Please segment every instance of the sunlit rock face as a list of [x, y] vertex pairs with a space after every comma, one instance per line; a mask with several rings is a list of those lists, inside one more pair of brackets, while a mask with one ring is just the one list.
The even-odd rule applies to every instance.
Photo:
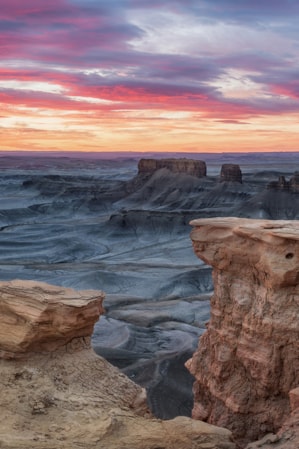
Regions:
[[239, 165], [235, 164], [223, 164], [221, 168], [220, 177], [220, 182], [237, 182], [242, 183], [242, 173], [240, 168]]
[[168, 159], [141, 159], [138, 164], [138, 175], [148, 175], [153, 173], [160, 169], [165, 168], [172, 172], [177, 173], [183, 173], [191, 175], [197, 177], [201, 178], [206, 176], [206, 164], [204, 161], [188, 159], [184, 158], [175, 159], [173, 158]]
[[211, 300], [211, 318], [206, 333], [201, 337], [198, 350], [187, 364], [189, 369], [196, 379], [194, 386], [195, 402], [193, 412], [194, 418], [203, 420], [229, 428], [238, 440], [243, 443], [254, 440], [270, 432], [276, 431], [290, 412], [288, 393], [299, 385], [299, 221], [272, 221], [230, 218], [199, 219], [191, 222], [194, 227], [191, 234], [195, 253], [200, 258], [213, 267], [214, 294]]
[[38, 282], [24, 281], [0, 282], [0, 309], [1, 319], [0, 342], [1, 353], [0, 364], [0, 388], [2, 392], [0, 396], [0, 446], [6, 449], [78, 449], [83, 447], [87, 449], [173, 449], [204, 449], [208, 447], [218, 449], [237, 449], [231, 438], [231, 432], [187, 417], [178, 417], [172, 420], [162, 421], [152, 417], [147, 407], [145, 390], [136, 384], [105, 360], [94, 353], [90, 346], [90, 337], [95, 322], [103, 312], [102, 303], [104, 294], [100, 291], [88, 290], [79, 292]]
[[0, 356], [4, 358], [13, 358], [28, 352], [53, 351], [76, 338], [90, 337], [95, 323], [104, 311], [102, 305], [104, 294], [99, 291], [87, 290], [79, 292], [69, 289], [59, 287], [40, 282], [14, 280], [14, 281], [0, 283], [0, 313], [1, 317], [0, 338]]

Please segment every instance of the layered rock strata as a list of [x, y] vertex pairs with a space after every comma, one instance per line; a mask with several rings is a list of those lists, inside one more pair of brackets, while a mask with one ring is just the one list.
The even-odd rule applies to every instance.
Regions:
[[195, 448], [236, 449], [231, 440], [229, 431], [184, 417], [180, 417], [167, 421], [162, 421], [152, 418], [147, 408], [145, 391], [131, 381], [116, 368], [94, 353], [90, 346], [90, 335], [94, 323], [102, 312], [103, 293], [96, 291], [76, 291], [29, 281], [0, 282], [0, 313], [2, 326], [0, 336], [1, 357], [0, 362], [0, 386], [2, 393], [0, 397], [0, 447], [7, 449], [83, 449], [146, 449]]
[[177, 173], [183, 173], [197, 177], [201, 178], [206, 176], [207, 169], [206, 168], [206, 163], [203, 161], [184, 158], [170, 158], [168, 159], [141, 159], [138, 164], [138, 175], [151, 175], [155, 172], [160, 169], [165, 168], [172, 172]]
[[77, 338], [90, 337], [95, 323], [104, 311], [102, 305], [104, 297], [102, 292], [89, 290], [78, 292], [72, 289], [68, 289], [37, 282], [17, 280], [5, 283], [0, 283], [1, 324], [0, 331], [0, 358], [15, 358], [29, 352], [53, 351]]
[[187, 364], [189, 369], [196, 379], [194, 386], [195, 401], [192, 417], [229, 428], [241, 443], [252, 441], [270, 432], [276, 431], [289, 414], [290, 410], [288, 394], [299, 385], [299, 221], [271, 221], [230, 218], [199, 219], [191, 222], [194, 227], [191, 234], [194, 250], [198, 257], [213, 267], [214, 294], [211, 300], [211, 317], [206, 333], [201, 337], [198, 350]]
[[221, 168], [220, 175], [220, 182], [235, 182], [242, 183], [242, 173], [239, 165], [235, 164], [223, 164]]

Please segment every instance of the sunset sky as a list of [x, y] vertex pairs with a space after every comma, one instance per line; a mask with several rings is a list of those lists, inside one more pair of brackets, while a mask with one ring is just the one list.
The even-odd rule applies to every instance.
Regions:
[[0, 120], [1, 150], [112, 151], [180, 151], [184, 152], [299, 151], [299, 0], [293, 0], [55, 0], [0, 0]]

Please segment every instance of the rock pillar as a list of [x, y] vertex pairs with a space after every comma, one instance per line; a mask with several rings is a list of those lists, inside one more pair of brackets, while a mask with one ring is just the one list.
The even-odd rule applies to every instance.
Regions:
[[267, 433], [277, 430], [290, 411], [288, 392], [299, 386], [299, 221], [272, 221], [230, 218], [197, 219], [191, 222], [194, 228], [191, 234], [194, 250], [198, 257], [213, 267], [214, 294], [211, 300], [211, 317], [207, 330], [200, 340], [198, 350], [187, 364], [188, 368], [195, 377], [194, 391], [195, 401], [192, 417], [229, 428], [240, 442], [252, 441]]

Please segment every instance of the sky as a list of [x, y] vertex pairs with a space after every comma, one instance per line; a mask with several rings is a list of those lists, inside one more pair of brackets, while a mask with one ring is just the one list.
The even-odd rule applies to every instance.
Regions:
[[273, 151], [299, 151], [299, 0], [293, 0], [56, 0], [0, 0], [0, 150], [113, 151], [230, 152]]

